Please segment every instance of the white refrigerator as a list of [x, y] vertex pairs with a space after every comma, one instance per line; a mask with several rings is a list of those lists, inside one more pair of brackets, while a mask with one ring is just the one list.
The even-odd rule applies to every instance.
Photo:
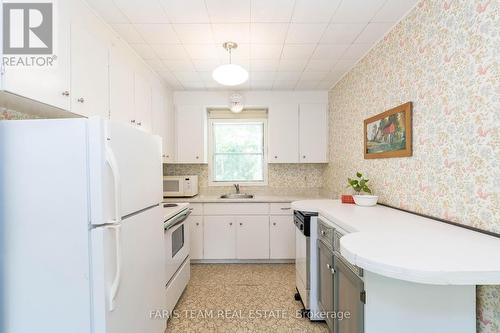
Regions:
[[0, 252], [2, 264], [2, 300], [0, 309], [4, 323], [0, 331], [7, 333], [43, 332], [58, 333], [163, 333], [166, 325], [165, 320], [150, 318], [150, 313], [165, 308], [165, 267], [162, 212], [159, 204], [162, 200], [162, 167], [160, 138], [129, 126], [96, 118], [0, 121]]

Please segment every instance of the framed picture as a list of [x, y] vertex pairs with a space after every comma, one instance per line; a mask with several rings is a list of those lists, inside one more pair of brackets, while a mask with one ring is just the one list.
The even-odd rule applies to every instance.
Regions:
[[364, 120], [364, 159], [400, 157], [412, 156], [412, 130], [411, 126], [412, 112], [412, 103], [408, 102], [372, 117]]

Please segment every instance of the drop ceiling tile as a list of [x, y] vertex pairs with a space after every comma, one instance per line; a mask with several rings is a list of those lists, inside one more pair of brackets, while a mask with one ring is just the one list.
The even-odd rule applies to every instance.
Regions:
[[159, 70], [158, 72], [161, 77], [171, 86], [179, 86], [180, 84], [180, 83], [177, 79], [170, 71], [166, 70]]
[[307, 60], [312, 54], [316, 46], [315, 44], [285, 44], [283, 50], [282, 55], [282, 59], [292, 59]]
[[206, 8], [204, 0], [160, 0], [164, 8], [165, 8], [166, 14], [170, 22], [175, 23], [209, 23], [209, 17]]
[[250, 69], [253, 71], [275, 71], [278, 69], [279, 61], [280, 60], [274, 59], [251, 59], [250, 62]]
[[352, 44], [345, 52], [340, 59], [341, 60], [356, 60], [356, 61], [362, 58], [369, 50], [372, 46], [374, 44], [370, 43], [366, 43], [368, 44]]
[[327, 25], [326, 23], [292, 23], [289, 28], [285, 42], [285, 43], [298, 44], [316, 43], [320, 40]]
[[327, 27], [323, 36], [321, 39], [321, 43], [336, 44], [350, 44], [354, 42], [354, 41], [363, 30], [367, 23], [348, 23], [344, 24], [336, 23], [332, 23]]
[[140, 35], [132, 24], [112, 24], [111, 26], [126, 42], [131, 43], [143, 43], [145, 42], [141, 35]]
[[166, 67], [168, 69], [173, 72], [190, 71], [195, 71], [194, 67], [191, 62], [192, 61], [186, 60], [162, 60], [162, 61]]
[[292, 18], [292, 22], [313, 22], [317, 23], [322, 22], [326, 23], [330, 21], [331, 18], [338, 6], [341, 1], [339, 0], [297, 0], [295, 6]]
[[388, 0], [381, 9], [380, 9], [372, 20], [374, 22], [397, 22], [415, 6], [418, 0]]
[[212, 24], [212, 26], [215, 42], [222, 45], [222, 43], [229, 41], [235, 42], [239, 44], [246, 43], [250, 42], [250, 23], [230, 23], [228, 24]]
[[354, 43], [374, 43], [382, 39], [385, 34], [393, 27], [394, 23], [369, 23], [366, 27], [357, 38]]
[[198, 72], [194, 71], [172, 71], [173, 75], [182, 83], [183, 82], [190, 81], [188, 82], [196, 81], [200, 81], [202, 80]]
[[289, 90], [294, 89], [296, 85], [298, 80], [275, 80], [273, 86], [273, 90]]
[[340, 58], [350, 45], [348, 44], [341, 44], [337, 45], [333, 44], [318, 44], [312, 56], [312, 59], [322, 60], [327, 59], [334, 62]]
[[334, 81], [320, 81], [317, 86], [316, 88], [319, 89], [324, 90], [328, 90], [338, 81], [336, 80]]
[[114, 2], [117, 6], [129, 19], [131, 23], [168, 23], [168, 20], [164, 10], [159, 1], [155, 0], [147, 1], [125, 0], [114, 0]]
[[115, 4], [112, 0], [86, 0], [92, 8], [93, 7], [106, 22], [111, 24], [116, 23], [129, 23], [128, 19]]
[[139, 44], [135, 43], [130, 43], [130, 46], [145, 60], [157, 58], [157, 56], [155, 52], [152, 47], [148, 44], [142, 43]]
[[275, 77], [276, 80], [285, 81], [297, 81], [300, 77], [302, 73], [303, 72], [297, 71], [277, 71]]
[[280, 58], [283, 46], [282, 44], [251, 44], [250, 47], [250, 58], [253, 59], [278, 59]]
[[210, 80], [203, 81], [206, 88], [211, 89], [221, 89], [223, 86], [218, 83], [212, 79]]
[[211, 59], [210, 60], [204, 59], [193, 59], [192, 62], [196, 70], [201, 72], [202, 71], [212, 71], [218, 66], [221, 64], [219, 60]]
[[180, 42], [175, 32], [170, 24], [136, 24], [135, 27], [136, 29], [144, 39], [146, 42], [151, 43], [176, 44]]
[[212, 73], [212, 71], [198, 71], [198, 74], [201, 80], [204, 81], [204, 82], [213, 80]]
[[337, 23], [366, 23], [370, 21], [375, 15], [382, 6], [386, 0], [350, 0], [346, 1], [342, 1], [342, 2], [337, 9], [332, 18], [332, 22]]
[[195, 59], [211, 59], [218, 60], [219, 58], [219, 54], [218, 50], [214, 44], [184, 44], [184, 46], [190, 58]]
[[316, 81], [316, 83], [322, 80], [327, 76], [328, 72], [328, 71], [314, 71], [309, 72], [303, 72], [300, 78], [301, 81]]
[[294, 6], [294, 0], [275, 0], [271, 1], [267, 0], [252, 0], [251, 5], [251, 22], [289, 22], [291, 18]]
[[161, 71], [166, 69], [166, 68], [161, 60], [157, 59], [150, 59], [146, 60], [146, 63], [152, 67], [155, 71]]
[[250, 85], [251, 89], [256, 90], [268, 90], [272, 88], [273, 86], [274, 81], [250, 81]]
[[203, 81], [180, 81], [182, 85], [185, 89], [204, 89], [205, 87], [205, 85]]
[[250, 22], [250, 0], [205, 0], [211, 22], [214, 23], [227, 23], [246, 22]]
[[275, 78], [276, 72], [259, 72], [251, 71], [249, 74], [249, 79], [252, 81], [273, 81]]
[[306, 72], [312, 72], [329, 71], [332, 69], [336, 61], [328, 60], [321, 60], [311, 59], [308, 63], [305, 69]]
[[333, 70], [334, 71], [341, 71], [345, 72], [349, 70], [356, 64], [357, 60], [341, 60], [335, 64]]
[[211, 26], [210, 24], [174, 24], [173, 27], [176, 32], [178, 37], [182, 43], [213, 44], [214, 42]]
[[157, 55], [160, 59], [171, 60], [175, 60], [186, 59], [189, 57], [182, 44], [150, 44], [152, 48]]
[[318, 85], [318, 81], [306, 81], [300, 80], [297, 84], [295, 88], [295, 90], [315, 90]]
[[286, 37], [289, 24], [287, 23], [251, 23], [250, 29], [251, 37], [251, 43], [260, 44], [283, 44]]
[[307, 64], [307, 60], [305, 59], [281, 59], [279, 63], [278, 70], [281, 71], [287, 71], [302, 72]]

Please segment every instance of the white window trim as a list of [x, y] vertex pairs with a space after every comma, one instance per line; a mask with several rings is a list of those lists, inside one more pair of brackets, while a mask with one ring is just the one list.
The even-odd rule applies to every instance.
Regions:
[[[250, 118], [248, 119], [209, 119], [208, 126], [208, 186], [230, 186], [236, 183], [245, 186], [268, 186], [268, 172], [267, 149], [267, 119], [261, 118]], [[256, 181], [249, 182], [243, 181], [214, 181], [213, 172], [213, 165], [214, 161], [213, 146], [214, 142], [213, 131], [213, 122], [222, 123], [230, 123], [253, 122], [262, 122], [264, 127], [263, 130], [263, 181], [254, 182]]]

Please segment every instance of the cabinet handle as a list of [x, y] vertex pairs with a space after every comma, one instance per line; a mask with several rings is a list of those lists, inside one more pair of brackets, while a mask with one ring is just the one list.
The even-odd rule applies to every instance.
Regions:
[[324, 230], [320, 230], [322, 231], [320, 232], [322, 236], [326, 235], [326, 232]]
[[330, 269], [332, 268], [330, 264], [326, 264], [326, 266], [329, 270]]
[[63, 90], [62, 95], [67, 97], [68, 96], [70, 95], [69, 91], [64, 91]]
[[279, 158], [277, 157], [279, 156], [274, 156], [275, 159]]
[[76, 100], [80, 103], [84, 103], [85, 101], [83, 97], [81, 97]]
[[196, 222], [196, 226], [199, 226], [199, 222]]
[[167, 156], [164, 154], [162, 154], [162, 157], [165, 158]]
[[137, 120], [130, 120], [130, 121], [133, 125], [136, 121]]
[[199, 159], [199, 156], [196, 156], [196, 159]]
[[273, 222], [273, 225], [276, 226], [276, 222]]
[[304, 159], [307, 157], [304, 155], [301, 157]]
[[241, 227], [243, 224], [243, 223], [239, 223]]
[[335, 275], [336, 272], [334, 268], [332, 266], [330, 269], [332, 275]]
[[231, 222], [229, 224], [231, 227], [233, 223]]
[[142, 122], [138, 122], [137, 124], [138, 126], [142, 126]]

